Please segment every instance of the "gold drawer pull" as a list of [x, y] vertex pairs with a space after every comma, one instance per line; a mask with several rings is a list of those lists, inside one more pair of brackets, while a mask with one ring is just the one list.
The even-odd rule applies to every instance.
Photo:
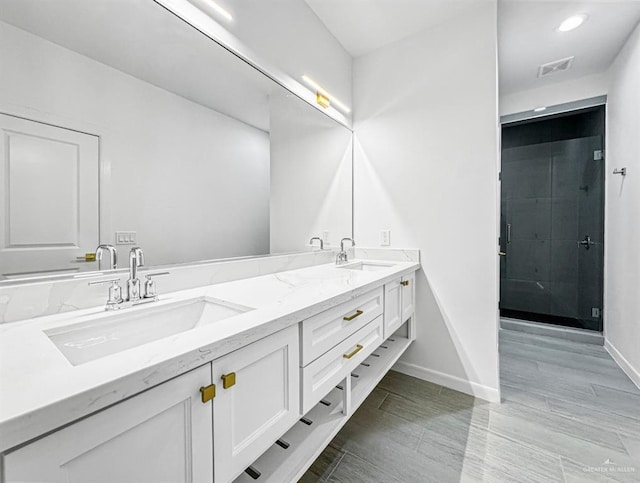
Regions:
[[200, 387], [201, 397], [202, 402], [205, 403], [215, 398], [216, 394], [216, 388], [215, 384], [212, 384], [212, 385]]
[[350, 321], [358, 317], [363, 314], [363, 311], [361, 310], [356, 310], [356, 313], [350, 316], [347, 316], [343, 317], [343, 320], [348, 321]]
[[361, 350], [363, 349], [363, 346], [359, 344], [357, 344], [356, 349], [354, 349], [351, 353], [347, 354], [343, 354], [343, 358], [348, 359], [350, 359], [355, 355]]
[[236, 383], [236, 376], [235, 372], [230, 372], [232, 373], [222, 375], [221, 378], [223, 382], [223, 389], [227, 389], [235, 385]]
[[406, 286], [410, 285], [409, 284], [409, 281], [408, 280], [406, 281], [401, 281], [401, 285]]

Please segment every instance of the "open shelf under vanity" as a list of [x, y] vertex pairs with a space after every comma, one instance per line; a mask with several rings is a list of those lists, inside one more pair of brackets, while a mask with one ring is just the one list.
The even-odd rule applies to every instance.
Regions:
[[333, 389], [268, 450], [261, 456], [242, 474], [233, 481], [237, 483], [251, 483], [262, 482], [277, 483], [298, 481], [306, 471], [372, 391], [412, 342], [408, 332], [412, 320], [408, 320], [392, 336], [387, 339], [354, 370], [347, 379]]

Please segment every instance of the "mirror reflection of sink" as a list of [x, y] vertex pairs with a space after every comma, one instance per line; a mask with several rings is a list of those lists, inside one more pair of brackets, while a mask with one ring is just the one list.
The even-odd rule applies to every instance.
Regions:
[[391, 267], [395, 266], [395, 263], [371, 262], [357, 262], [355, 263], [348, 264], [338, 267], [344, 269], [366, 271], [376, 271], [385, 269]]
[[119, 312], [111, 312], [92, 319], [72, 325], [45, 331], [47, 336], [74, 366], [78, 365], [173, 335], [224, 320], [254, 309], [203, 296], [195, 298], [159, 305], [151, 304], [143, 308], [136, 309], [124, 309]]

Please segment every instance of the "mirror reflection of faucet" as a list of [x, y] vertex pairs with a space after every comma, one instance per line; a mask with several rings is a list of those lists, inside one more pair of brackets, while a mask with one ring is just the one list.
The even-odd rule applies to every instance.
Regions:
[[350, 241], [352, 247], [355, 247], [355, 241], [351, 238], [343, 238], [340, 243], [340, 252], [337, 254], [336, 259], [336, 265], [339, 265], [348, 263], [348, 255], [344, 248], [344, 242], [346, 241]]
[[101, 269], [103, 255], [106, 251], [109, 255], [109, 269], [113, 270], [117, 268], [117, 253], [116, 249], [113, 245], [105, 244], [100, 244], [96, 249], [95, 253], [95, 257], [99, 264], [99, 269]]
[[[124, 298], [122, 295], [122, 289], [119, 284], [120, 280], [116, 278], [107, 280], [88, 282], [91, 285], [110, 283], [108, 300], [106, 306], [106, 310], [115, 310], [129, 307], [145, 303], [153, 302], [158, 300], [158, 295], [156, 290], [155, 281], [151, 279], [156, 276], [167, 275], [171, 272], [158, 272], [145, 274], [146, 281], [144, 285], [144, 294], [141, 293], [141, 282], [138, 277], [138, 268], [144, 266], [144, 253], [140, 247], [135, 247], [130, 250], [129, 257], [129, 278], [126, 283], [126, 292]], [[112, 256], [112, 267], [116, 269], [115, 249], [112, 251], [107, 248], [102, 249], [108, 251]], [[103, 247], [109, 247], [108, 244]]]
[[310, 245], [313, 245], [313, 242], [317, 240], [318, 241], [319, 241], [320, 250], [323, 250], [324, 248], [324, 242], [322, 238], [317, 236], [313, 237], [312, 237], [309, 242]]

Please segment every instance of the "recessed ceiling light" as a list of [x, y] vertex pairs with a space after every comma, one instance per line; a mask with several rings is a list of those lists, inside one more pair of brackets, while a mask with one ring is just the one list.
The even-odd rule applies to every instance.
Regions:
[[546, 110], [546, 107], [539, 107], [534, 109], [534, 112], [541, 112]]
[[587, 14], [578, 14], [580, 15], [575, 15], [568, 18], [563, 21], [558, 28], [558, 31], [563, 32], [567, 32], [575, 29], [581, 26], [585, 22], [587, 18]]

